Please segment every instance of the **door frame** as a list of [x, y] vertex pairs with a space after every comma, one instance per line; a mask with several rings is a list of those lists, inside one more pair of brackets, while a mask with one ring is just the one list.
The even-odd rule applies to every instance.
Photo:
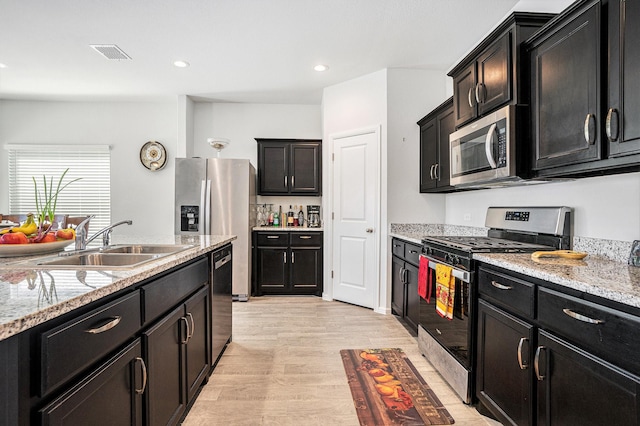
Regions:
[[[389, 313], [390, 309], [386, 307], [387, 299], [386, 295], [387, 291], [386, 278], [386, 262], [383, 266], [381, 255], [382, 241], [386, 241], [387, 230], [381, 228], [382, 208], [383, 202], [387, 200], [381, 190], [383, 174], [385, 171], [382, 167], [382, 147], [383, 143], [381, 125], [372, 126], [354, 129], [330, 134], [324, 145], [327, 149], [322, 149], [326, 154], [326, 161], [322, 161], [324, 165], [323, 175], [328, 177], [327, 184], [323, 184], [324, 190], [323, 204], [324, 252], [323, 291], [322, 298], [329, 301], [333, 300], [333, 282], [332, 272], [334, 268], [333, 261], [333, 251], [334, 229], [332, 215], [334, 208], [334, 195], [333, 191], [334, 177], [334, 156], [335, 140], [343, 138], [368, 134], [375, 134], [377, 145], [376, 149], [377, 159], [376, 164], [378, 171], [375, 184], [376, 188], [377, 202], [374, 214], [374, 228], [376, 233], [374, 255], [374, 261], [378, 266], [375, 272], [374, 311], [383, 314]], [[380, 281], [384, 274], [385, 282]]]

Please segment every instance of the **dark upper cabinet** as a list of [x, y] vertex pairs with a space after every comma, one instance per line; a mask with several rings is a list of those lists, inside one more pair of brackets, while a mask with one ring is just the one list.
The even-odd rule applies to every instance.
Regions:
[[609, 84], [607, 110], [605, 121], [605, 132], [608, 143], [610, 156], [614, 157], [630, 154], [640, 153], [640, 98], [638, 94], [640, 90], [640, 48], [640, 3], [635, 1], [615, 0], [610, 0], [607, 5], [608, 10]]
[[453, 78], [454, 94], [454, 115], [456, 128], [476, 118], [487, 114], [508, 103], [519, 104], [526, 104], [528, 97], [526, 71], [522, 76], [520, 70], [520, 44], [554, 15], [548, 14], [515, 12], [506, 19], [447, 74]]
[[530, 46], [532, 139], [534, 144], [533, 170], [537, 170], [601, 159], [602, 150], [599, 124], [601, 115], [600, 102], [600, 2], [593, 1], [574, 9], [563, 19], [545, 28], [544, 32], [536, 38]]
[[321, 140], [269, 139], [256, 139], [258, 146], [258, 195], [321, 195]]
[[420, 192], [444, 192], [456, 190], [449, 184], [450, 178], [450, 161], [449, 136], [455, 129], [455, 122], [453, 102], [453, 98], [450, 98], [419, 121], [420, 131]]

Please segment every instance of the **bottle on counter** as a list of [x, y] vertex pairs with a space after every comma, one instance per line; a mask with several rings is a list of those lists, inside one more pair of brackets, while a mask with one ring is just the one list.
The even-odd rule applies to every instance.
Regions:
[[297, 205], [294, 205], [293, 208], [293, 225], [294, 227], [298, 227], [299, 225], [299, 221], [297, 213], [296, 214], [297, 209]]
[[303, 206], [301, 205], [299, 206], [298, 219], [298, 225], [300, 226], [304, 226], [304, 219]]
[[294, 214], [292, 209], [292, 205], [290, 205], [289, 210], [287, 214], [287, 219], [286, 226], [288, 227], [292, 227], [294, 224]]
[[280, 216], [279, 212], [277, 215], [274, 211], [273, 217], [273, 221], [272, 219], [273, 225], [275, 227], [281, 226], [280, 225]]

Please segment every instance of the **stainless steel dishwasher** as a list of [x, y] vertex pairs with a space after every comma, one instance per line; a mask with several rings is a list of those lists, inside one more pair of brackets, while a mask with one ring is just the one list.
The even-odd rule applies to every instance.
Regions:
[[214, 251], [212, 255], [213, 259], [213, 264], [211, 294], [211, 316], [212, 320], [211, 325], [212, 335], [211, 342], [212, 366], [214, 366], [222, 354], [227, 344], [231, 341], [232, 335], [232, 246], [229, 244]]

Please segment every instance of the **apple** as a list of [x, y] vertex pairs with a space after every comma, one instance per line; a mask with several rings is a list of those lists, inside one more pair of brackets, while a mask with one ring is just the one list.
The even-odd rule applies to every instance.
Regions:
[[61, 229], [56, 231], [55, 236], [56, 237], [60, 239], [69, 240], [74, 239], [75, 237], [75, 232], [74, 230], [70, 228], [65, 228], [67, 229]]
[[43, 243], [54, 242], [57, 240], [56, 235], [53, 233], [47, 233], [39, 242], [39, 243]]
[[21, 232], [17, 232], [13, 233], [7, 233], [3, 235], [0, 238], [0, 243], [3, 244], [27, 244], [29, 241], [25, 234]]

